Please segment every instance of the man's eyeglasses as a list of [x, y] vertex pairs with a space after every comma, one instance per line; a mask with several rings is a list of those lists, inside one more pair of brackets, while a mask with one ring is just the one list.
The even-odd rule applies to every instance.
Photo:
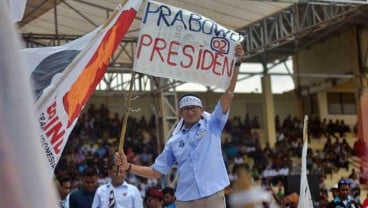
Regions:
[[188, 113], [189, 111], [194, 112], [195, 112], [201, 107], [197, 106], [186, 106], [180, 109], [182, 112]]

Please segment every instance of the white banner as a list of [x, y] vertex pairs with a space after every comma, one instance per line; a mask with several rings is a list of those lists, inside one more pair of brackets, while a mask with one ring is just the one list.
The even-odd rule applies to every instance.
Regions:
[[193, 82], [203, 84], [209, 86], [214, 86], [226, 89], [230, 82], [233, 73], [234, 65], [236, 61], [235, 52], [236, 45], [242, 41], [243, 37], [237, 33], [227, 29], [208, 18], [186, 10], [157, 2], [148, 1], [142, 16], [142, 21], [134, 65], [134, 70], [142, 73], [160, 77], [171, 78], [189, 82]]

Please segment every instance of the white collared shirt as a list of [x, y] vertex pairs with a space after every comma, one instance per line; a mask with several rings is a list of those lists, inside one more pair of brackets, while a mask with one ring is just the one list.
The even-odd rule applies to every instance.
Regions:
[[110, 183], [99, 186], [95, 194], [94, 199], [92, 204], [92, 208], [108, 208], [111, 189], [113, 190], [116, 204], [115, 208], [143, 208], [143, 205], [142, 198], [138, 189], [133, 185], [132, 185], [125, 182], [124, 183], [117, 187], [112, 186], [112, 184]]

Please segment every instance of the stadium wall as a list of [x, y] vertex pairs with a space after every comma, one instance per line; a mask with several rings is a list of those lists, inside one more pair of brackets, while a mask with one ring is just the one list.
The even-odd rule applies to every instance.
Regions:
[[[247, 112], [252, 119], [255, 115], [258, 117], [258, 121], [262, 124], [263, 108], [263, 100], [261, 94], [236, 94], [234, 98], [230, 113], [230, 117], [239, 116], [244, 119]], [[294, 93], [287, 93], [283, 94], [278, 94], [274, 95], [275, 114], [280, 116], [281, 121], [289, 115], [294, 116], [298, 116], [298, 112], [297, 99]], [[104, 104], [110, 111], [111, 118], [116, 112], [122, 117], [124, 110], [123, 97], [98, 94], [100, 95], [93, 95], [87, 105], [86, 110], [92, 102], [97, 110], [101, 104]], [[154, 114], [158, 114], [155, 111], [154, 101], [151, 94], [147, 93], [148, 94], [141, 94], [137, 99], [132, 101], [131, 108], [134, 110], [141, 109], [137, 112], [130, 112], [130, 116], [138, 118], [144, 115], [147, 118]], [[222, 94], [221, 93], [205, 92], [199, 92], [197, 93], [202, 99], [206, 108], [211, 111]], [[177, 92], [178, 98], [185, 92]]]
[[[230, 113], [230, 117], [239, 116], [244, 119], [247, 112], [252, 120], [253, 116], [257, 116], [262, 128], [263, 124], [263, 99], [261, 94], [257, 94], [237, 94], [235, 95]], [[297, 96], [292, 92], [281, 94], [273, 94], [274, 99], [275, 115], [279, 115], [281, 122], [289, 115], [298, 117], [302, 119], [304, 115], [300, 115], [301, 110], [299, 109]], [[320, 118], [332, 119], [334, 122], [336, 119], [343, 120], [352, 128], [356, 123], [357, 119], [357, 115], [347, 115], [337, 114], [333, 115], [328, 113], [327, 94], [329, 92], [352, 92], [352, 90], [348, 88], [345, 89], [341, 87], [322, 91], [317, 93], [319, 112]], [[110, 118], [117, 112], [121, 117], [124, 112], [124, 97], [99, 94], [100, 95], [93, 95], [87, 105], [86, 110], [92, 102], [97, 110], [102, 103], [110, 110]], [[132, 101], [131, 106], [134, 112], [130, 112], [130, 116], [137, 118], [139, 118], [144, 115], [147, 119], [151, 117], [151, 115], [157, 114], [155, 109], [153, 97], [148, 93], [144, 94], [140, 94], [136, 99]], [[207, 110], [212, 110], [222, 93], [204, 92], [199, 92], [197, 93], [202, 99]], [[177, 96], [178, 98], [185, 92], [178, 92]]]

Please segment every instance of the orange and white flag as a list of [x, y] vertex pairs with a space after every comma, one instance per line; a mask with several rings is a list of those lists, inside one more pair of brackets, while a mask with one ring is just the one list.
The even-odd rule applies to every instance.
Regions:
[[33, 49], [25, 49], [24, 51], [29, 69], [30, 76], [35, 86], [36, 104], [38, 108], [38, 119], [41, 130], [40, 141], [48, 160], [50, 167], [50, 171], [54, 169], [59, 159], [70, 134], [82, 110], [94, 91], [97, 85], [103, 77], [109, 64], [110, 59], [131, 25], [140, 7], [142, 0], [130, 0], [123, 6], [119, 6], [116, 10], [112, 19], [105, 27], [101, 26], [90, 33], [64, 46]]

